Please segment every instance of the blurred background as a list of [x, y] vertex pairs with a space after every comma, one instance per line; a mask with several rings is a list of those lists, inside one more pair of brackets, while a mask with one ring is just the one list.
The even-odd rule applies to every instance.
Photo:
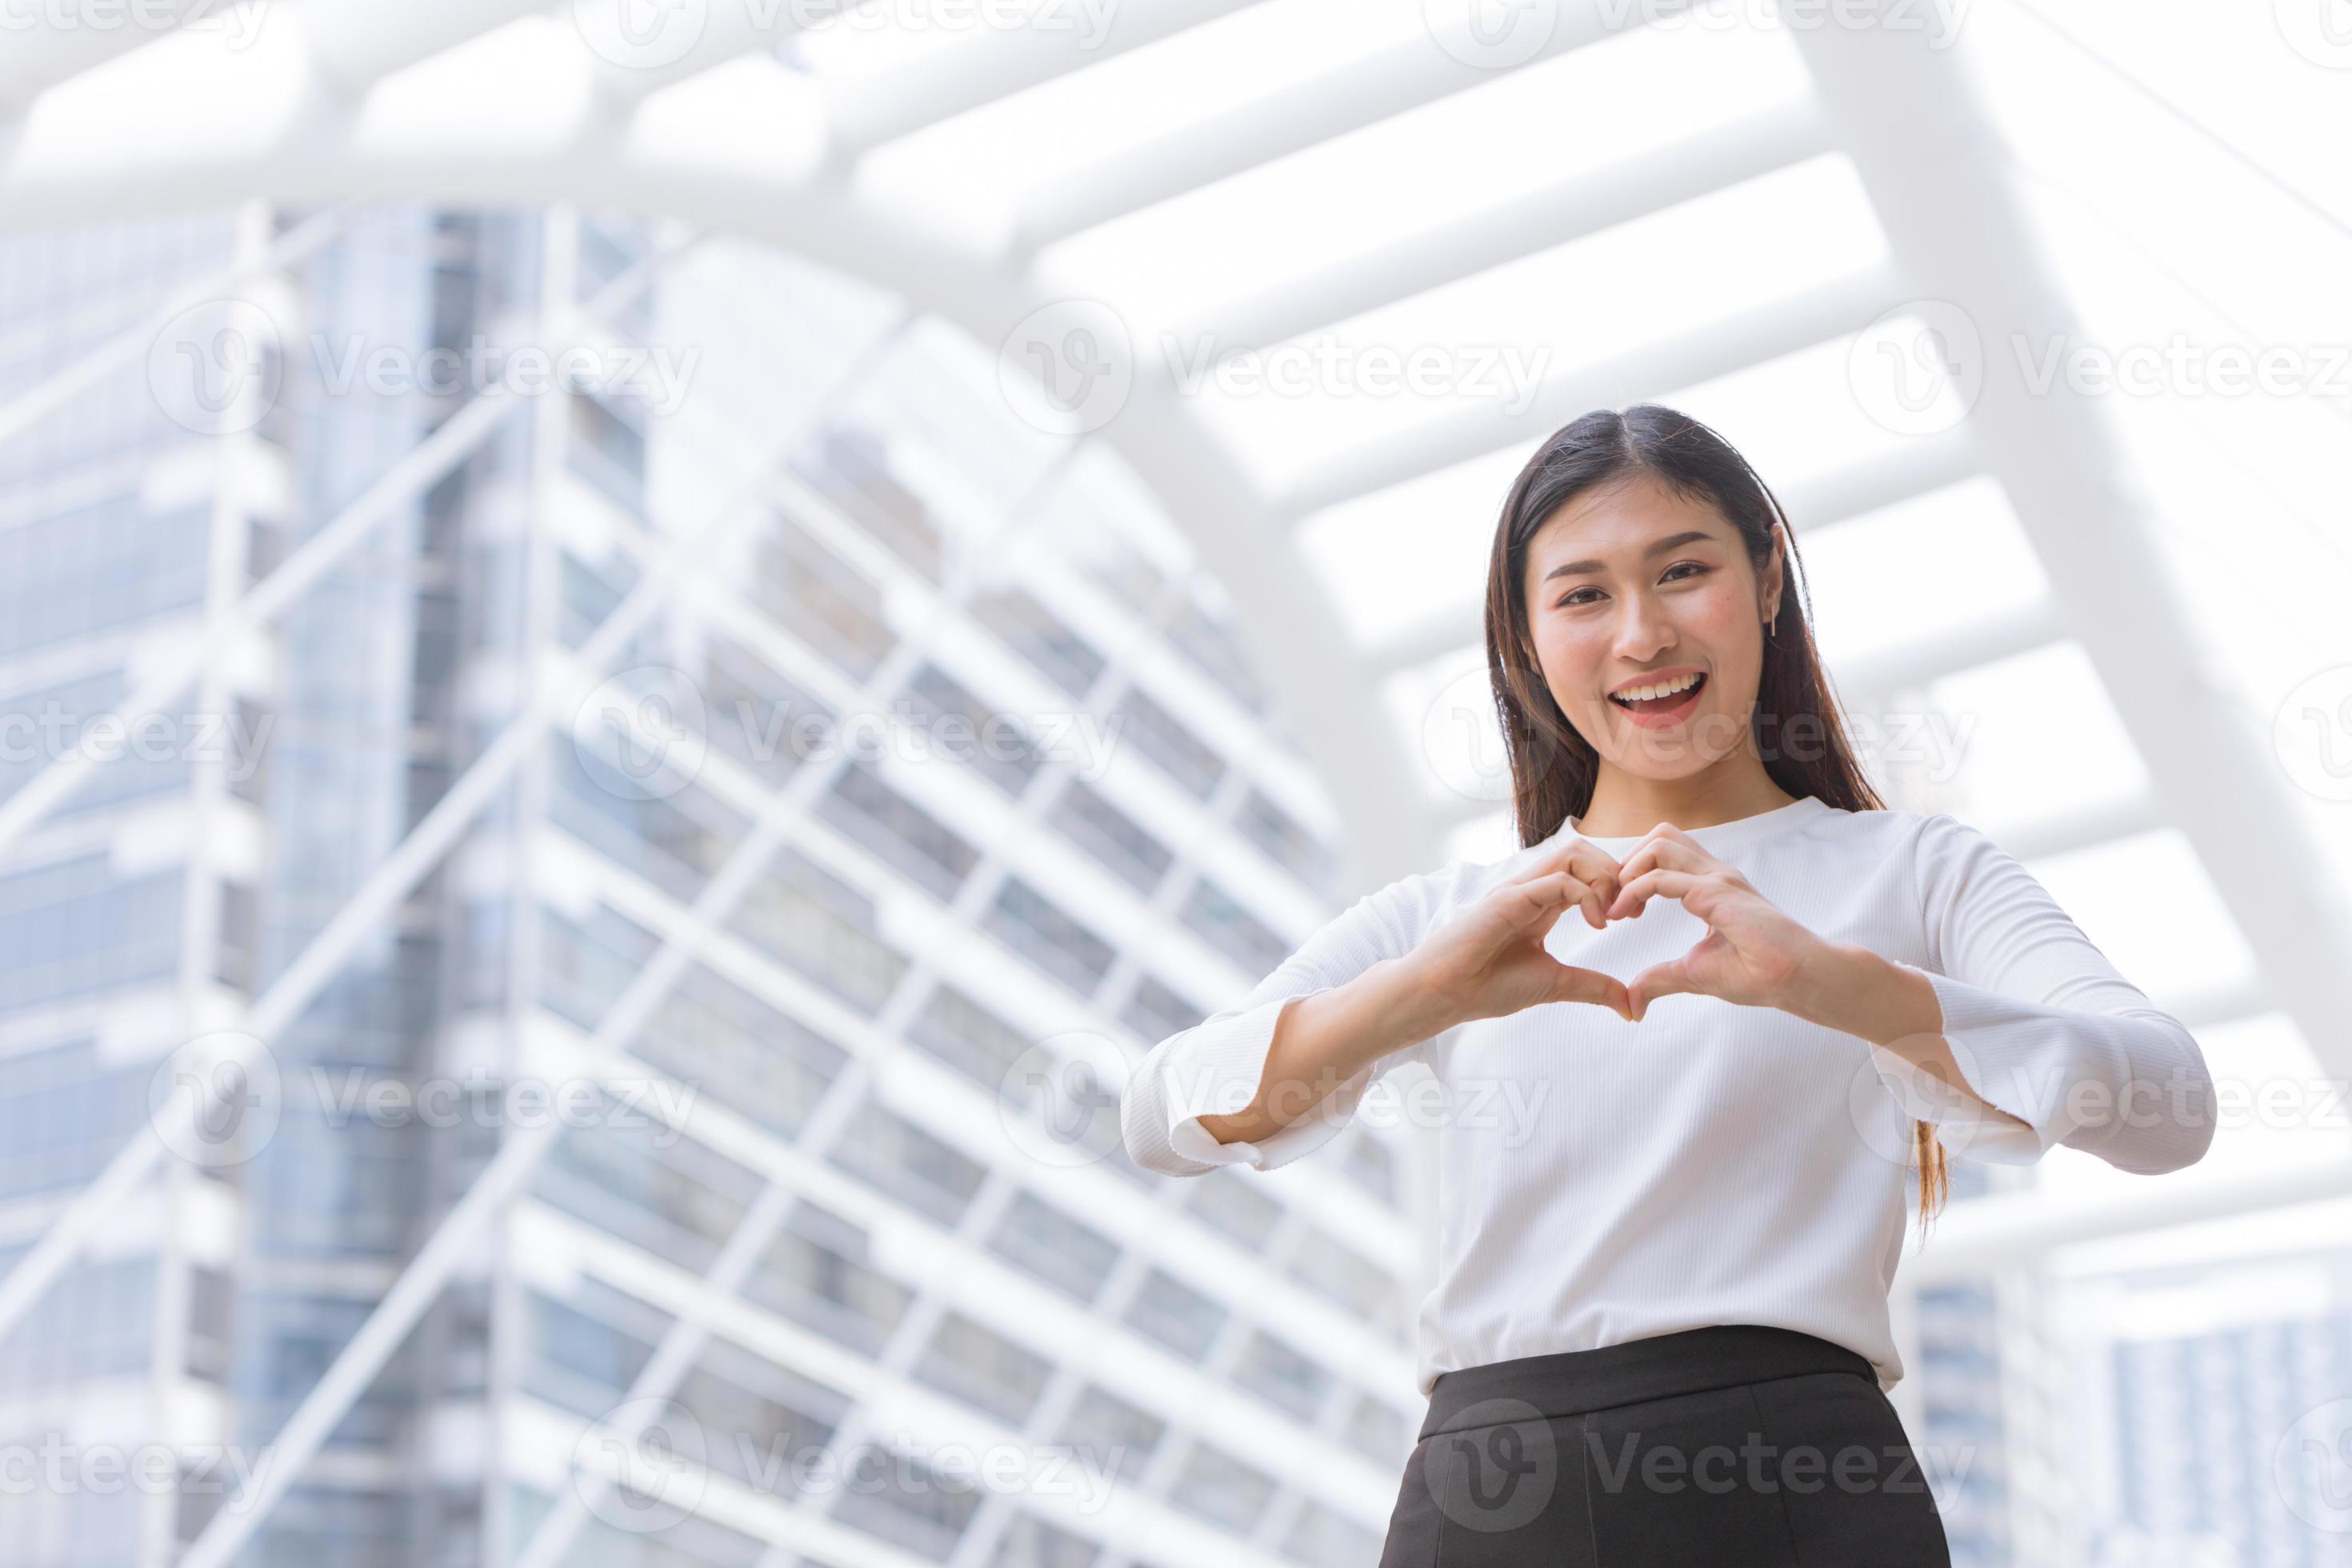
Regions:
[[2062, 1147], [2032, 1168], [1970, 1164], [1897, 1281], [1903, 1412], [1963, 1565], [2352, 1563], [2352, 13], [2339, 1], [1855, 0], [42, 0], [0, 9], [0, 1559], [14, 1564], [1370, 1566], [1420, 1414], [1412, 1336], [1430, 1258], [1428, 1148], [1392, 1094], [1300, 1164], [1175, 1181], [1134, 1169], [1118, 1137], [1118, 1089], [1146, 1048], [1239, 998], [1337, 910], [1394, 877], [1514, 848], [1480, 640], [1486, 551], [1508, 479], [1544, 435], [1589, 408], [1660, 399], [1711, 422], [1758, 466], [1791, 516], [1822, 648], [1888, 800], [1975, 823], [2029, 865], [2130, 979], [2195, 1028], [2222, 1093], [2222, 1128], [2200, 1165], [2147, 1179]]

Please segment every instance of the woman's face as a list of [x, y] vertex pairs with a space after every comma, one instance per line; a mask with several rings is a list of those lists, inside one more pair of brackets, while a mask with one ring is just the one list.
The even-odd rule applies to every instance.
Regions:
[[[1703, 499], [1683, 497], [1644, 475], [1588, 490], [1549, 516], [1529, 543], [1523, 592], [1540, 673], [1566, 718], [1604, 759], [1634, 774], [1661, 780], [1688, 776], [1745, 744], [1760, 675], [1765, 625], [1778, 608], [1782, 569], [1778, 546], [1760, 583], [1734, 527]], [[1681, 685], [1695, 675], [1698, 686], [1628, 708], [1612, 694]]]

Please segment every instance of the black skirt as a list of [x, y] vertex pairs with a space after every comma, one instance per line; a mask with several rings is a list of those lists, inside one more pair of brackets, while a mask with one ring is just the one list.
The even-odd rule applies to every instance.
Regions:
[[1719, 1324], [1583, 1351], [1513, 1359], [1440, 1374], [1404, 1474], [1379, 1568], [1949, 1568], [1941, 1516], [1897, 1415], [1863, 1355], [1810, 1334], [1776, 1327]]

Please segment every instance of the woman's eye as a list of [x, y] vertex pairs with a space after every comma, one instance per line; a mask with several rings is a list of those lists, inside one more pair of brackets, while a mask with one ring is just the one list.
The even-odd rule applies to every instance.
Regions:
[[1590, 599], [1580, 601], [1578, 595], [1595, 592], [1590, 589], [1579, 589], [1563, 597], [1555, 607], [1571, 607], [1582, 603], [1591, 603]]
[[1672, 580], [1672, 574], [1687, 567], [1695, 574], [1702, 574], [1708, 569], [1701, 563], [1686, 562], [1675, 563], [1664, 575], [1667, 580]]

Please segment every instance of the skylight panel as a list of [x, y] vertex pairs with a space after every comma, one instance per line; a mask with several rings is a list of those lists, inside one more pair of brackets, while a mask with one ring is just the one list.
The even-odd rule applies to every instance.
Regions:
[[1997, 480], [1982, 476], [1823, 528], [1800, 532], [1799, 552], [1809, 575], [1817, 640], [1833, 672], [1867, 668], [1874, 658], [1936, 639], [1987, 618], [2030, 605], [2048, 594], [2047, 577]]
[[2255, 973], [2255, 957], [2188, 840], [2178, 829], [2165, 828], [2035, 860], [2028, 868], [2126, 979], [2154, 998], [2178, 1002], [2208, 989], [2219, 990]]
[[1930, 687], [1918, 736], [1906, 747], [1923, 750], [1917, 775], [1948, 804], [1937, 806], [1996, 837], [2053, 815], [2096, 808], [2147, 788], [2149, 776], [2081, 644], [2066, 641], [1954, 674]]
[[[1885, 242], [1849, 160], [1832, 154], [1757, 178], [1262, 350], [1245, 350], [1223, 369], [1199, 377], [1198, 401], [1203, 421], [1273, 489], [1319, 461], [1450, 414], [1492, 415], [1502, 441], [1513, 438], [1509, 422], [1537, 402], [1545, 383], [1748, 313], [1838, 276], [1857, 273], [1884, 261]], [[1220, 340], [1213, 313], [1157, 340], [1181, 364], [1205, 368]]]
[[1489, 552], [1504, 498], [1534, 447], [1521, 444], [1317, 513], [1301, 523], [1297, 537], [1301, 554], [1326, 586], [1335, 609], [1359, 647], [1372, 648], [1442, 617], [1460, 622], [1465, 645], [1479, 637]]
[[[1902, 458], [1915, 451], [1918, 437], [1892, 426], [1874, 409], [1874, 388], [1856, 368], [1857, 353], [1867, 353], [1878, 335], [1858, 333], [1832, 340], [1690, 387], [1670, 390], [1654, 399], [1706, 422], [1742, 452], [1769, 487], [1783, 494], [1809, 479], [1827, 478], [1863, 463]], [[1910, 331], [1898, 325], [1886, 338], [1906, 342]]]
[[[1262, 0], [1236, 11], [992, 102], [876, 150], [865, 162], [887, 188], [934, 197], [979, 190], [1005, 216], [1024, 195], [1086, 170], [1216, 125], [1219, 119], [1271, 96], [1308, 91], [1326, 75], [1381, 48], [1424, 36], [1418, 5], [1348, 0]], [[1098, 25], [1077, 0], [1054, 0], [1052, 14], [1068, 17], [1078, 47]], [[1114, 20], [1120, 13], [1097, 0], [1092, 9]]]
[[1790, 40], [1769, 29], [1642, 28], [1518, 70], [1072, 237], [1043, 252], [1039, 264], [1060, 288], [1115, 289], [1122, 305], [1147, 324], [1213, 319], [1215, 302], [1349, 263], [1402, 235], [1423, 232], [1573, 174], [1774, 106], [1800, 100], [1810, 89]]

